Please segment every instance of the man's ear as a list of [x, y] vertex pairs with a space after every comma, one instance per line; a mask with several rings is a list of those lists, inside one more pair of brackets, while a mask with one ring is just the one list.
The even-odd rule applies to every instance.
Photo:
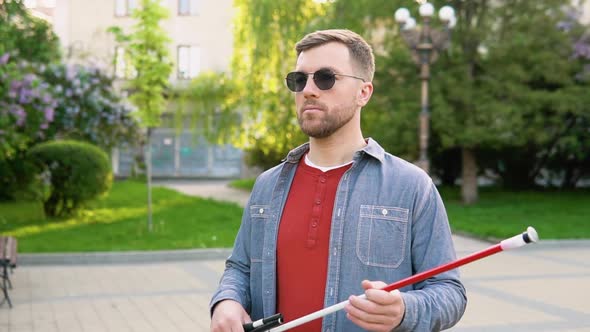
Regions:
[[373, 86], [372, 82], [363, 82], [362, 85], [361, 89], [359, 90], [357, 98], [357, 102], [360, 107], [364, 107], [369, 101], [372, 95], [373, 91]]

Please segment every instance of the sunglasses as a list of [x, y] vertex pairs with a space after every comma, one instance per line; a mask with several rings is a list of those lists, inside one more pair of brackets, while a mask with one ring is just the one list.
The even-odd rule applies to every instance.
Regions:
[[294, 92], [301, 92], [305, 87], [307, 83], [309, 75], [312, 75], [315, 85], [321, 90], [327, 90], [331, 89], [334, 85], [336, 80], [336, 76], [340, 76], [353, 78], [358, 79], [364, 82], [366, 81], [362, 78], [355, 76], [335, 73], [329, 69], [321, 69], [313, 73], [309, 73], [297, 71], [295, 72], [290, 72], [285, 78], [287, 87]]

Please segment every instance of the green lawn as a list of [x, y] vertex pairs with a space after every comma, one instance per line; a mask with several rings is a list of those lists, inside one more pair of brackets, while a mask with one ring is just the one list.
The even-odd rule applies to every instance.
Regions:
[[[590, 239], [590, 190], [562, 191], [557, 190], [512, 192], [494, 188], [480, 188], [480, 201], [472, 206], [465, 206], [460, 201], [460, 187], [441, 188], [440, 192], [446, 207], [451, 226], [454, 232], [471, 235], [479, 238], [502, 239], [519, 233], [525, 230], [527, 226], [534, 226], [542, 239]], [[236, 188], [249, 189], [253, 186], [253, 180], [240, 180], [232, 183]]]
[[244, 190], [251, 191], [254, 185], [255, 179], [253, 178], [248, 178], [246, 179], [239, 179], [235, 180], [230, 183], [230, 186], [235, 188]]
[[219, 247], [231, 247], [241, 219], [242, 208], [235, 204], [187, 196], [172, 190], [158, 187], [153, 189], [154, 216], [152, 233], [147, 231], [146, 202], [147, 193], [145, 184], [126, 181], [115, 183], [108, 196], [98, 201], [75, 217], [52, 220], [43, 220], [41, 205], [29, 203], [0, 204], [0, 233], [9, 234], [19, 238], [19, 252], [58, 252], [173, 249]]
[[538, 232], [541, 239], [590, 239], [590, 191], [586, 190], [568, 191], [532, 191], [514, 192], [504, 191], [494, 188], [487, 188], [480, 190], [480, 199], [478, 203], [472, 206], [466, 206], [460, 203], [459, 188], [442, 188], [441, 192], [449, 217], [452, 229], [456, 232], [474, 235], [483, 238], [503, 239], [524, 230], [528, 226], [533, 226]]
[[[19, 237], [19, 252], [68, 252], [202, 248], [231, 247], [240, 222], [242, 210], [237, 204], [220, 202], [188, 196], [169, 189], [157, 187], [153, 189], [154, 215], [154, 228], [151, 233], [147, 231], [146, 202], [146, 184], [131, 181], [115, 182], [109, 195], [94, 203], [75, 217], [45, 220], [41, 204], [24, 202], [14, 203], [0, 203], [0, 233]], [[590, 238], [590, 190], [564, 192], [560, 191], [528, 192], [509, 192], [496, 189], [481, 189], [479, 202], [472, 206], [465, 206], [460, 203], [458, 188], [441, 188], [441, 194], [447, 208], [452, 229], [456, 232], [483, 238], [503, 239], [521, 232], [529, 225], [534, 226], [542, 239], [563, 239]], [[248, 190], [252, 185], [254, 180], [247, 180], [236, 186]]]

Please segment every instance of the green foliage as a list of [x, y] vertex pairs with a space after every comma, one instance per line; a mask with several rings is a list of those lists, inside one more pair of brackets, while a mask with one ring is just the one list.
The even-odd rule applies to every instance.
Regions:
[[203, 72], [191, 81], [189, 85], [175, 88], [170, 99], [175, 111], [175, 125], [179, 130], [186, 127], [195, 128], [194, 132], [202, 134], [211, 142], [224, 143], [236, 138], [235, 134], [241, 125], [240, 108], [237, 91], [236, 82], [224, 73], [208, 72]]
[[110, 189], [112, 181], [112, 174], [109, 159], [106, 153], [94, 145], [84, 142], [66, 141], [52, 141], [39, 144], [29, 150], [28, 155], [31, 160], [40, 167], [40, 173], [47, 177], [50, 184], [50, 195], [44, 203], [44, 208], [46, 216], [65, 216], [71, 214], [80, 208], [83, 204], [96, 198], [105, 193]]
[[170, 40], [166, 32], [160, 25], [161, 21], [169, 16], [167, 9], [161, 5], [161, 0], [142, 0], [137, 9], [133, 11], [132, 16], [136, 21], [131, 33], [125, 34], [120, 27], [112, 27], [108, 30], [116, 35], [117, 41], [124, 46], [129, 60], [135, 74], [129, 81], [127, 87], [131, 93], [130, 100], [137, 108], [141, 123], [145, 127], [150, 128], [158, 126], [161, 120], [161, 115], [166, 105], [164, 93], [169, 83], [168, 79], [172, 70], [172, 64], [170, 60], [167, 45]]
[[503, 177], [504, 185], [511, 187], [530, 187], [543, 169], [553, 168], [558, 172], [569, 168], [562, 158], [568, 156], [580, 171], [590, 160], [582, 145], [574, 146], [565, 142], [588, 142], [589, 137], [585, 130], [590, 119], [589, 111], [590, 96], [586, 93], [589, 82], [578, 79], [578, 74], [590, 59], [575, 59], [572, 55], [572, 41], [580, 32], [580, 28], [567, 30], [558, 28], [567, 18], [561, 1], [546, 0], [537, 2], [521, 1], [500, 2], [498, 6], [486, 6], [484, 2], [456, 3], [460, 20], [451, 51], [443, 58], [439, 75], [433, 81], [434, 106], [433, 127], [441, 138], [443, 147], [468, 147], [478, 149], [481, 168], [491, 168]]
[[0, 83], [0, 201], [24, 198], [42, 198], [44, 193], [25, 155], [30, 146], [58, 137], [84, 140], [108, 149], [123, 142], [134, 144], [139, 138], [138, 122], [132, 117], [132, 108], [125, 104], [119, 93], [114, 90], [113, 79], [98, 68], [86, 66], [55, 64], [45, 65], [21, 61], [16, 63], [15, 58], [5, 55], [0, 61], [0, 74], [3, 78]]
[[237, 0], [233, 2], [236, 10], [232, 71], [239, 91], [239, 99], [244, 108], [243, 127], [240, 133], [240, 141], [246, 150], [253, 151], [259, 150], [262, 155], [284, 155], [292, 148], [305, 141], [305, 137], [299, 129], [293, 108], [294, 104], [292, 94], [285, 88], [284, 77], [294, 68], [296, 57], [294, 45], [306, 33], [312, 31], [312, 25], [318, 23], [318, 18], [326, 13], [326, 4], [319, 4], [311, 0], [276, 1], [272, 0]]
[[[567, 19], [562, 0], [529, 1], [523, 0], [493, 2], [481, 0], [468, 1], [431, 1], [437, 9], [446, 4], [455, 8], [459, 23], [452, 32], [452, 41], [450, 46], [431, 67], [430, 92], [432, 131], [430, 149], [436, 173], [444, 177], [458, 172], [448, 165], [447, 157], [452, 157], [455, 163], [460, 162], [456, 155], [457, 149], [465, 148], [474, 149], [479, 157], [480, 169], [492, 169], [505, 178], [504, 185], [512, 186], [517, 178], [529, 186], [544, 168], [558, 174], [573, 174], [569, 183], [581, 178], [589, 162], [588, 153], [582, 146], [588, 143], [589, 101], [587, 71], [583, 69], [590, 59], [588, 49], [587, 27], [580, 26], [577, 17]], [[374, 48], [376, 55], [375, 91], [372, 100], [363, 111], [363, 126], [365, 133], [379, 140], [386, 149], [409, 160], [416, 160], [418, 147], [417, 132], [420, 96], [420, 83], [418, 67], [413, 63], [411, 54], [400, 35], [392, 15], [398, 7], [407, 6], [415, 17], [419, 17], [418, 6], [406, 1], [382, 1], [358, 2], [341, 0], [334, 2], [322, 24], [327, 27], [348, 27], [362, 34]], [[433, 28], [442, 29], [437, 19], [433, 19]], [[564, 20], [569, 28], [563, 30]]]
[[10, 53], [18, 57], [19, 59], [42, 63], [50, 63], [59, 60], [61, 55], [59, 40], [57, 36], [48, 22], [33, 16], [26, 8], [23, 0], [6, 0], [0, 2], [0, 44], [0, 56], [6, 53]]
[[42, 181], [37, 175], [37, 167], [26, 158], [25, 151], [20, 151], [15, 156], [10, 159], [0, 160], [0, 201], [16, 201], [27, 200], [40, 201], [46, 196], [46, 191]]

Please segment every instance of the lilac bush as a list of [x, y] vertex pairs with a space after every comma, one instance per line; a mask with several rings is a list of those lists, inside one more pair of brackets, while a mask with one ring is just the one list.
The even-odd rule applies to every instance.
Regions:
[[90, 142], [101, 147], [108, 153], [112, 147], [127, 143], [133, 146], [140, 137], [139, 127], [133, 115], [133, 108], [114, 87], [114, 79], [99, 67], [90, 65], [86, 66], [69, 64], [49, 64], [29, 63], [12, 54], [0, 54], [0, 200], [16, 199], [15, 194], [24, 189], [37, 197], [34, 173], [29, 166], [26, 157], [26, 152], [33, 146], [39, 143], [56, 139], [72, 139]]
[[30, 65], [25, 62], [14, 62], [9, 54], [5, 54], [0, 57], [0, 160], [9, 159], [15, 155], [19, 150], [23, 150], [32, 144], [47, 139], [50, 126], [54, 120], [57, 101], [53, 96], [51, 86], [31, 70]]
[[113, 147], [123, 143], [133, 143], [140, 137], [137, 122], [133, 116], [133, 107], [125, 101], [124, 97], [115, 90], [113, 77], [97, 66], [92, 65], [86, 66], [74, 64], [55, 64], [45, 67], [41, 74], [47, 82], [52, 85], [54, 96], [57, 100], [57, 106], [51, 130], [55, 136], [77, 139], [91, 142], [108, 150]]

